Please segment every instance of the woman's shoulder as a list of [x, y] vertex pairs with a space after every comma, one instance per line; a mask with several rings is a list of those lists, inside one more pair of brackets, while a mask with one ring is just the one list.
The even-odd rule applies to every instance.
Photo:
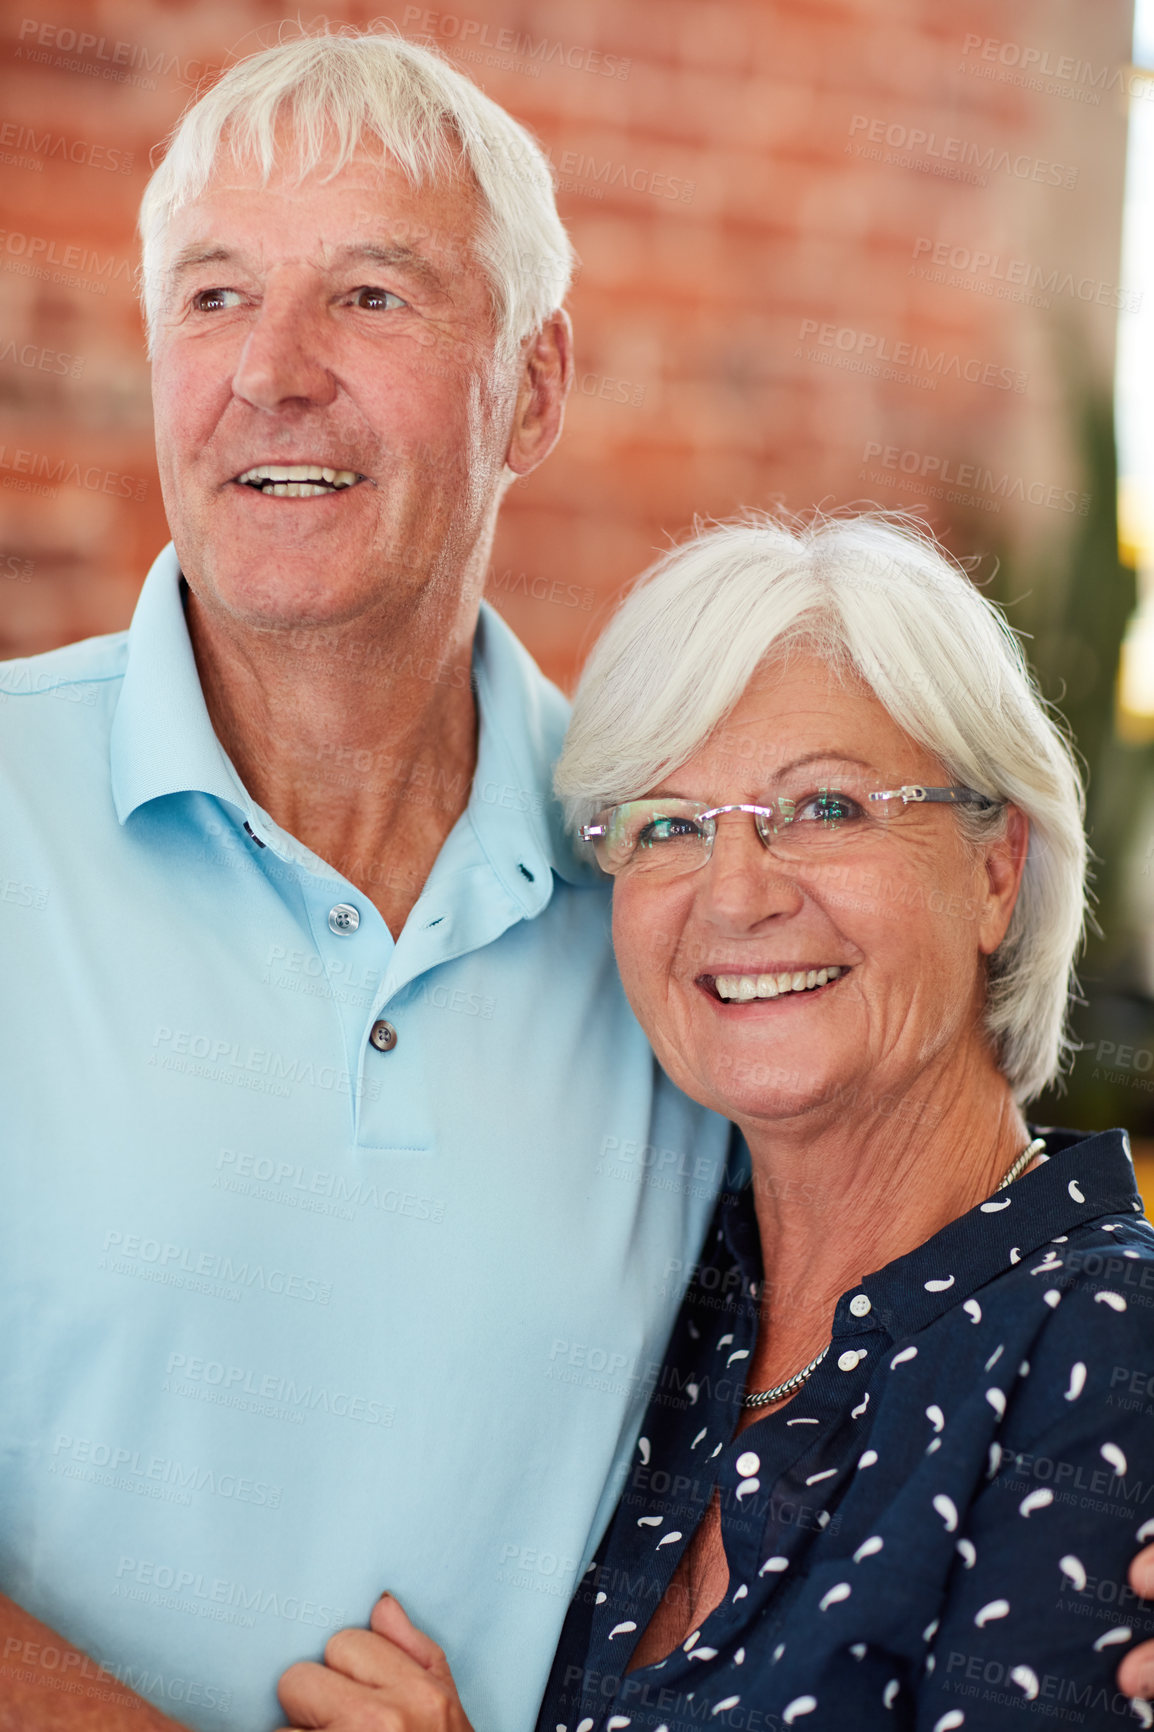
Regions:
[[[1146, 1436], [1154, 1409], [1154, 1229], [1144, 1216], [1131, 1213], [1104, 1217], [1070, 1228], [999, 1276], [979, 1295], [994, 1353], [1003, 1341], [1007, 1350], [988, 1381], [1002, 1390], [1005, 1399], [1003, 1441], [1009, 1450], [1031, 1447], [1039, 1438], [1119, 1438], [1124, 1444], [1123, 1430], [1132, 1433], [1144, 1463], [1149, 1453]], [[1119, 1461], [1135, 1452], [1114, 1447]], [[1143, 1466], [1142, 1477], [1148, 1484], [1152, 1471]], [[984, 1399], [998, 1403], [998, 1398], [983, 1390]]]
[[1057, 1342], [1072, 1333], [1104, 1347], [1131, 1338], [1143, 1341], [1154, 1356], [1154, 1228], [1144, 1215], [1119, 1215], [1090, 1222], [1050, 1241], [1043, 1253], [1022, 1264], [1016, 1283], [1019, 1289], [1035, 1282], [1042, 1286], [1042, 1298], [1050, 1312], [1046, 1333]]
[[1007, 1315], [1025, 1306], [1032, 1308], [1040, 1297], [1056, 1317], [1065, 1298], [1076, 1297], [1078, 1314], [1084, 1314], [1084, 1302], [1117, 1316], [1154, 1309], [1154, 1229], [1143, 1213], [1124, 1131], [1089, 1134], [1053, 1130], [1047, 1133], [1047, 1151], [1040, 1166], [959, 1218], [930, 1243], [944, 1248], [943, 1264], [952, 1255], [959, 1279], [953, 1293], [975, 1295], [982, 1312]]
[[1134, 1327], [1154, 1335], [1154, 1228], [1144, 1214], [1119, 1210], [1067, 1228], [1024, 1254], [1011, 1247], [1009, 1266], [987, 1284], [982, 1295], [983, 1305], [993, 1312], [1010, 1311], [1039, 1298], [1050, 1313], [1049, 1329], [1060, 1333], [1074, 1325], [1100, 1327], [1108, 1335], [1117, 1331], [1116, 1319], [1127, 1318]]
[[897, 1296], [888, 1322], [897, 1350], [885, 1361], [922, 1394], [929, 1389], [943, 1414], [970, 1412], [977, 1435], [985, 1422], [994, 1438], [1000, 1425], [1033, 1437], [1071, 1419], [1084, 1427], [1090, 1407], [1104, 1404], [1111, 1390], [1154, 1376], [1154, 1230], [1144, 1217], [1123, 1132], [1088, 1135], [1048, 1133], [1047, 1161], [955, 1222], [899, 1265], [892, 1265], [873, 1300]]

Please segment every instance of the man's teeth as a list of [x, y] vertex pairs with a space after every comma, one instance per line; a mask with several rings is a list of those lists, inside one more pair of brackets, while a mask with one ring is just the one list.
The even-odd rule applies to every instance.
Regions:
[[336, 469], [320, 465], [301, 464], [297, 465], [263, 465], [252, 468], [237, 477], [237, 482], [253, 486], [267, 496], [284, 498], [314, 497], [353, 485], [361, 479], [357, 472]]
[[748, 1002], [759, 998], [770, 999], [790, 993], [811, 990], [839, 978], [846, 970], [838, 965], [814, 970], [752, 975], [718, 976], [714, 980], [717, 993], [724, 1000], [736, 1002]]

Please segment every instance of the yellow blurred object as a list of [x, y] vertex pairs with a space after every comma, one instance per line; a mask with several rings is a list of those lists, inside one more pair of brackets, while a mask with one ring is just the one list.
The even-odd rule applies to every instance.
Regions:
[[1148, 488], [1136, 478], [1119, 477], [1117, 493], [1117, 513], [1119, 557], [1123, 564], [1136, 569], [1154, 553], [1154, 505]]
[[1118, 736], [1128, 744], [1142, 745], [1154, 741], [1154, 600], [1144, 600], [1131, 619], [1121, 649], [1117, 684], [1116, 725]]
[[1139, 1191], [1142, 1197], [1147, 1215], [1151, 1215], [1154, 1205], [1154, 1140], [1132, 1139], [1131, 1144]]
[[1138, 578], [1138, 604], [1130, 620], [1121, 649], [1116, 688], [1115, 724], [1118, 737], [1128, 744], [1141, 745], [1154, 741], [1154, 497], [1148, 484], [1136, 478], [1122, 478], [1118, 487], [1118, 531], [1120, 560], [1136, 570]]

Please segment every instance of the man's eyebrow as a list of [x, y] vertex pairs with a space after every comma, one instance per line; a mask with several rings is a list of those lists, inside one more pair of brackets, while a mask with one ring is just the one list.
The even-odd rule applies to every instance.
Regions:
[[229, 262], [235, 257], [234, 253], [224, 246], [195, 242], [187, 245], [177, 253], [168, 270], [169, 278], [174, 280], [191, 268], [208, 263]]
[[[360, 242], [338, 249], [332, 256], [332, 265], [341, 266], [363, 262], [384, 268], [404, 270], [420, 278], [433, 289], [443, 292], [446, 287], [445, 279], [434, 263], [418, 250], [403, 243]], [[208, 264], [233, 262], [239, 257], [235, 250], [218, 243], [192, 242], [177, 253], [169, 268], [169, 280], [175, 281], [188, 271]]]
[[401, 269], [416, 275], [438, 290], [445, 289], [445, 279], [434, 263], [419, 250], [403, 243], [384, 243], [360, 242], [337, 250], [333, 257], [336, 264], [354, 264], [362, 261], [390, 269]]

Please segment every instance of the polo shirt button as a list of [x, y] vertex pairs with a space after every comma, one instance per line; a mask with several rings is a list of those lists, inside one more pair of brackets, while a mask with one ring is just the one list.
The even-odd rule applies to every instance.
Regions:
[[849, 1301], [849, 1309], [852, 1315], [859, 1318], [868, 1315], [872, 1308], [870, 1298], [865, 1293], [858, 1293]]
[[372, 1026], [369, 1037], [370, 1042], [378, 1051], [385, 1052], [391, 1051], [396, 1045], [398, 1038], [396, 1030], [391, 1023], [385, 1020], [377, 1020]]
[[844, 1372], [853, 1371], [857, 1367], [859, 1360], [859, 1352], [854, 1350], [847, 1350], [840, 1355], [837, 1361], [838, 1368]]
[[350, 935], [358, 929], [360, 922], [360, 915], [358, 909], [350, 904], [338, 903], [328, 913], [328, 926], [335, 935]]

